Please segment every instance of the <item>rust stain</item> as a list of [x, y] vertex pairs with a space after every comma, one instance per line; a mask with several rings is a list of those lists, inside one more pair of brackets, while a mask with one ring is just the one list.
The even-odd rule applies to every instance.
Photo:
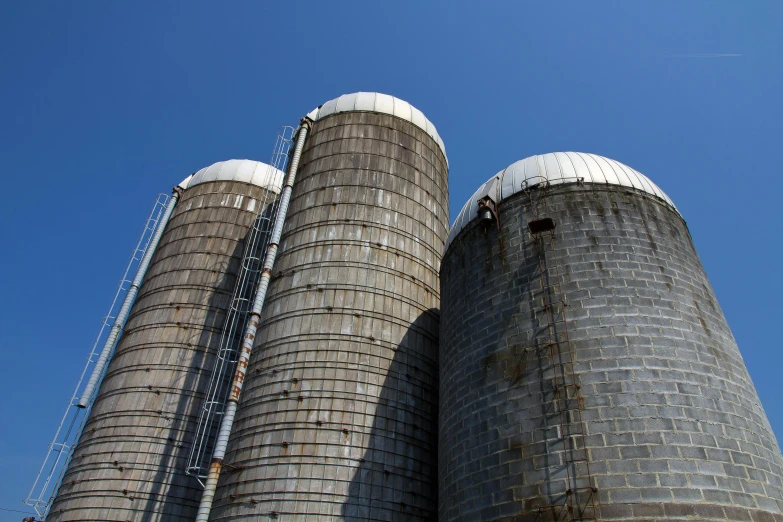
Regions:
[[520, 345], [515, 345], [495, 351], [484, 358], [485, 378], [490, 382], [505, 380], [515, 384], [528, 373], [527, 362], [525, 358], [526, 352]]

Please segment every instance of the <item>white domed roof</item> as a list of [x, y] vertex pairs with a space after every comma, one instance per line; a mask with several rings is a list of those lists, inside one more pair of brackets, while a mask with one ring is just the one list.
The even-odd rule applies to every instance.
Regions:
[[368, 92], [360, 92], [351, 94], [346, 94], [327, 102], [310, 112], [307, 116], [314, 121], [332, 114], [347, 112], [374, 112], [393, 115], [410, 122], [419, 127], [432, 137], [439, 146], [448, 164], [445, 146], [434, 125], [426, 118], [422, 112], [407, 102], [387, 94]]
[[246, 159], [244, 160], [230, 160], [218, 162], [201, 169], [181, 182], [178, 187], [186, 189], [202, 183], [217, 181], [232, 181], [248, 183], [279, 193], [282, 189], [285, 174], [276, 168], [265, 163]]
[[465, 204], [451, 227], [444, 252], [453, 240], [477, 215], [477, 200], [484, 196], [496, 180], [497, 195], [494, 199], [497, 203], [526, 188], [547, 181], [551, 184], [561, 184], [578, 182], [617, 185], [631, 187], [658, 197], [677, 211], [673, 202], [660, 188], [641, 173], [617, 161], [594, 154], [573, 152], [558, 152], [532, 156], [516, 162], [502, 170], [481, 186]]

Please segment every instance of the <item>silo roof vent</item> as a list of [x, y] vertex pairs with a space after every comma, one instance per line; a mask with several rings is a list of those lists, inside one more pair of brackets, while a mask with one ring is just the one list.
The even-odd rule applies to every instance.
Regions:
[[498, 204], [504, 199], [524, 189], [547, 181], [551, 184], [584, 183], [615, 185], [631, 187], [658, 197], [677, 211], [676, 207], [672, 201], [659, 187], [643, 174], [617, 161], [594, 154], [574, 152], [556, 152], [532, 156], [513, 163], [499, 172], [477, 190], [465, 204], [452, 225], [444, 250], [446, 251], [453, 240], [476, 216], [478, 201], [486, 192], [488, 186], [496, 180], [497, 194], [495, 200]]
[[285, 176], [283, 172], [263, 162], [244, 159], [246, 160], [230, 160], [218, 162], [201, 169], [181, 182], [178, 187], [186, 189], [202, 183], [217, 181], [232, 181], [248, 183], [270, 190], [276, 193], [280, 193]]
[[374, 112], [396, 116], [412, 123], [430, 135], [440, 148], [448, 164], [445, 146], [435, 127], [424, 115], [421, 111], [405, 101], [387, 94], [371, 92], [359, 92], [343, 95], [327, 102], [310, 112], [307, 116], [314, 121], [333, 114], [345, 112]]

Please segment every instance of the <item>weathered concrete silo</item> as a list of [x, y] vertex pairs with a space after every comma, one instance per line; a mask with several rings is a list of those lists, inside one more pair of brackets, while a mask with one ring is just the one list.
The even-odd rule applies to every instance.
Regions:
[[440, 351], [439, 521], [467, 520], [783, 520], [783, 458], [739, 352], [695, 250], [686, 225], [669, 198], [645, 176], [615, 161], [589, 154], [555, 153], [527, 158], [498, 173], [468, 201], [451, 230], [441, 272], [443, 293]]
[[243, 251], [243, 241], [255, 218], [274, 202], [282, 184], [283, 173], [263, 163], [246, 160], [230, 160], [200, 170], [180, 185], [181, 194], [156, 250], [88, 418], [47, 520], [52, 521], [193, 521], [202, 491], [195, 479], [185, 475], [187, 454], [192, 444], [208, 374], [213, 361]]
[[448, 228], [448, 170], [444, 147], [433, 125], [409, 103], [381, 93], [356, 93], [330, 101], [309, 115], [314, 122], [305, 146], [278, 255], [243, 389], [210, 520], [246, 520], [269, 517], [281, 520], [430, 520], [435, 516], [438, 312], [440, 259]]

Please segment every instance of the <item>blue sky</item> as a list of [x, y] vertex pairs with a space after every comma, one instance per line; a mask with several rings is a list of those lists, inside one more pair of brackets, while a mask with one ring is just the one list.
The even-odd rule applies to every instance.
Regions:
[[[783, 436], [780, 372], [783, 361], [778, 323], [782, 315], [781, 166], [774, 166], [783, 142], [783, 3], [772, 1], [595, 1], [587, 2], [229, 2], [4, 2], [0, 3], [0, 156], [2, 163], [0, 318], [0, 394], [0, 508], [25, 510], [20, 501], [26, 496], [153, 199], [192, 172], [216, 161], [232, 158], [268, 159], [278, 126], [291, 125], [312, 108], [343, 93], [380, 90], [408, 101], [423, 111], [437, 127], [449, 152], [452, 218], [479, 183], [512, 162], [533, 154], [564, 150], [594, 152], [624, 162], [650, 177], [675, 201], [686, 221], [777, 436]], [[0, 521], [21, 519], [21, 514], [0, 511]]]

